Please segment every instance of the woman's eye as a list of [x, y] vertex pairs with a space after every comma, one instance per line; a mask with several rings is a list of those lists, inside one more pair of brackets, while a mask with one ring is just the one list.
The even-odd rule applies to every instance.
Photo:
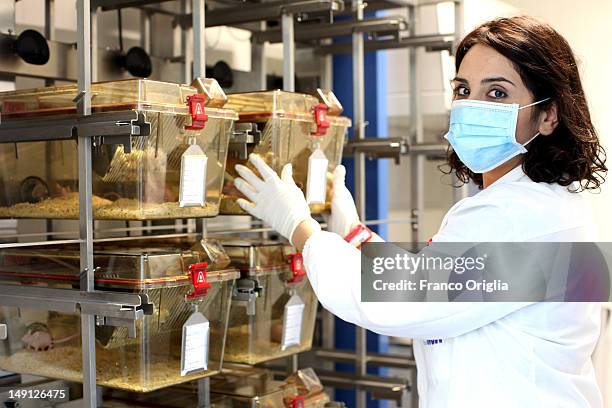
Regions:
[[464, 86], [459, 86], [454, 89], [454, 94], [457, 96], [469, 96], [469, 89], [468, 89]]
[[494, 99], [500, 99], [506, 97], [507, 95], [504, 91], [497, 89], [492, 89], [488, 94], [488, 96]]

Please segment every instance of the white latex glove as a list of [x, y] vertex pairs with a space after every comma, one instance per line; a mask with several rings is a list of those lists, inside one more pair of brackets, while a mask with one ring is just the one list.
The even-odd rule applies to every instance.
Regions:
[[290, 163], [283, 167], [280, 179], [273, 169], [268, 166], [260, 156], [252, 154], [248, 158], [263, 178], [263, 180], [258, 177], [247, 167], [240, 165], [236, 165], [236, 170], [241, 177], [234, 180], [235, 187], [253, 203], [239, 198], [238, 203], [243, 210], [256, 217], [261, 219], [291, 242], [293, 233], [301, 222], [312, 219], [309, 207], [302, 192], [295, 183], [292, 176], [292, 167]]
[[339, 235], [344, 238], [350, 232], [351, 228], [360, 223], [359, 217], [357, 211], [352, 195], [345, 185], [346, 168], [342, 165], [338, 165], [335, 169], [333, 175], [333, 193], [331, 207], [331, 214], [328, 219], [328, 230]]

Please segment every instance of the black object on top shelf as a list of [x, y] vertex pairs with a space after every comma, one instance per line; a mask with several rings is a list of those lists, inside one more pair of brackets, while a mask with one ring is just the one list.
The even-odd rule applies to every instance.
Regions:
[[49, 47], [46, 40], [43, 35], [34, 30], [29, 29], [22, 32], [12, 43], [12, 53], [16, 54], [26, 62], [30, 64], [39, 65], [44, 65], [49, 61], [50, 55]]
[[134, 77], [146, 78], [150, 76], [152, 72], [152, 64], [151, 59], [147, 52], [142, 47], [131, 47], [126, 54], [119, 53], [116, 60], [117, 64], [127, 70]]
[[218, 61], [214, 66], [206, 68], [206, 78], [214, 78], [219, 84], [223, 88], [231, 88], [234, 82], [233, 73], [229, 65], [224, 61]]

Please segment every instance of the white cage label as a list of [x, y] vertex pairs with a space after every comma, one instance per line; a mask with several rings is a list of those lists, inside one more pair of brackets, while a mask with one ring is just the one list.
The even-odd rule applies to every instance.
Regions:
[[308, 204], [320, 204], [325, 203], [326, 196], [328, 160], [323, 152], [319, 147], [310, 155], [308, 163], [307, 186], [307, 191], [306, 198]]
[[197, 144], [195, 144], [186, 149], [181, 158], [180, 192], [179, 197], [179, 207], [204, 206], [206, 190], [206, 182], [207, 156]]
[[182, 331], [181, 368], [181, 377], [194, 372], [208, 369], [208, 357], [209, 347], [210, 327], [208, 319], [201, 313], [197, 312], [192, 314], [183, 326]]
[[283, 321], [283, 327], [281, 345], [281, 350], [285, 350], [290, 347], [299, 345], [301, 341], [302, 327], [305, 305], [301, 298], [296, 294], [291, 297], [285, 306]]

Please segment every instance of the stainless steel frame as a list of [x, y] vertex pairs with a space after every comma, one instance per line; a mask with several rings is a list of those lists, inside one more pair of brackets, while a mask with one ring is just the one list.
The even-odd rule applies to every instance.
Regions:
[[294, 14], [287, 12], [282, 15], [281, 19], [283, 46], [283, 90], [291, 92], [295, 92], [295, 53], [294, 30]]
[[[451, 50], [453, 46], [455, 39], [454, 35], [440, 34], [430, 34], [432, 35], [406, 36], [402, 36], [398, 39], [381, 39], [383, 40], [374, 39], [366, 41], [364, 45], [364, 50], [368, 52], [382, 50], [404, 48], [425, 47], [431, 51]], [[320, 45], [314, 49], [319, 54], [336, 54], [349, 53], [352, 49], [350, 44], [330, 44], [326, 45]]]
[[[81, 292], [94, 292], [93, 241], [92, 185], [91, 150], [92, 145], [90, 137], [77, 134], [78, 142], [79, 198], [80, 259], [81, 277]], [[89, 1], [77, 1], [77, 61], [78, 67], [77, 74], [79, 95], [75, 101], [78, 115], [86, 117], [91, 114], [91, 18]], [[83, 401], [88, 408], [97, 406], [96, 390], [95, 315], [81, 311], [82, 356], [83, 386]]]
[[[91, 115], [91, 83], [97, 68], [96, 13], [99, 7], [104, 10], [130, 6], [143, 8], [143, 47], [150, 49], [151, 14], [165, 11], [147, 6], [160, 0], [96, 0], [91, 4], [86, 0], [78, 0], [77, 5], [78, 46], [76, 51], [68, 45], [51, 42], [52, 54], [51, 65], [45, 67], [47, 73], [30, 71], [24, 67], [6, 66], [18, 62], [0, 59], [0, 72], [24, 72], [28, 75], [52, 79], [76, 78], [78, 82], [77, 115], [51, 119], [0, 125], [0, 143], [30, 140], [46, 140], [76, 138], [79, 143], [79, 195], [80, 201], [79, 240], [45, 241], [50, 245], [62, 242], [79, 242], [81, 249], [81, 291], [61, 291], [39, 288], [40, 292], [15, 290], [15, 286], [0, 285], [0, 304], [38, 304], [46, 309], [59, 310], [80, 310], [82, 315], [83, 364], [84, 374], [84, 407], [95, 407], [100, 400], [95, 379], [95, 324], [116, 324], [129, 326], [150, 309], [149, 300], [138, 296], [95, 291], [93, 287], [93, 219], [91, 209], [91, 146], [93, 138], [103, 143], [127, 143], [131, 137], [148, 134], [150, 128], [143, 118], [131, 113]], [[462, 32], [461, 0], [454, 0], [456, 7], [456, 31], [454, 35], [415, 35], [415, 8], [421, 5], [438, 3], [440, 0], [369, 0], [369, 10], [403, 7], [411, 9], [409, 23], [397, 22], [397, 32], [409, 27], [409, 35], [395, 35], [396, 25], [388, 19], [363, 19], [364, 0], [350, 0], [350, 11], [354, 16], [353, 22], [336, 24], [328, 37], [351, 34], [352, 44], [333, 44], [327, 40], [321, 41], [316, 50], [325, 57], [323, 82], [329, 87], [331, 83], [331, 53], [351, 52], [353, 60], [354, 126], [355, 138], [347, 149], [356, 156], [355, 174], [357, 206], [361, 217], [365, 220], [365, 158], [394, 157], [407, 154], [412, 155], [414, 166], [413, 180], [417, 181], [424, 156], [440, 154], [445, 146], [424, 144], [421, 115], [418, 106], [418, 80], [416, 70], [416, 47], [425, 47], [429, 50], [452, 49]], [[322, 23], [310, 32], [295, 24], [296, 18], [306, 13], [342, 12], [348, 0], [318, 0], [276, 1], [230, 8], [224, 7], [205, 11], [204, 0], [182, 0], [183, 10], [176, 18], [174, 56], [184, 64], [184, 80], [188, 83], [192, 79], [191, 66], [193, 60], [193, 77], [205, 73], [204, 18], [209, 26], [233, 25], [277, 19], [282, 21], [281, 35], [284, 55], [283, 84], [286, 90], [294, 90], [295, 59], [295, 40], [306, 41], [325, 39], [322, 27], [333, 27]], [[365, 141], [365, 129], [363, 56], [365, 51], [410, 47], [411, 85], [411, 113], [414, 125], [409, 139]], [[356, 362], [356, 374], [323, 373], [320, 378], [339, 387], [358, 387], [358, 407], [365, 407], [365, 390], [371, 390], [388, 397], [399, 390], [402, 403], [406, 403], [405, 393], [414, 389], [414, 379], [403, 383], [390, 379], [386, 381], [366, 375], [367, 364], [413, 368], [412, 360], [398, 361], [395, 356], [373, 355], [366, 352], [366, 331], [358, 327], [356, 353], [347, 353], [319, 350], [320, 357]], [[422, 205], [423, 181], [413, 183], [413, 239], [418, 240], [418, 215]], [[256, 56], [259, 87], [265, 87], [265, 55], [262, 49]], [[325, 321], [325, 347], [333, 347], [333, 318], [330, 314]], [[392, 38], [365, 40], [364, 32], [393, 33]], [[278, 31], [257, 33], [261, 41], [278, 41]], [[200, 406], [208, 406], [207, 382], [198, 384], [201, 391]], [[51, 38], [53, 16], [49, 11], [47, 19], [47, 35]], [[209, 234], [237, 233], [241, 231], [209, 230]], [[269, 231], [265, 228], [248, 228], [248, 232]], [[53, 0], [46, 0], [47, 11], [52, 10]], [[79, 63], [76, 72], [64, 67]], [[373, 223], [389, 223], [394, 221], [378, 220]], [[412, 392], [413, 408], [417, 394]], [[61, 63], [52, 58], [64, 59]], [[3, 328], [0, 324], [0, 339]]]
[[[353, 32], [352, 37], [353, 92], [353, 117], [354, 139], [358, 141], [365, 138], [365, 131], [366, 123], [365, 119], [364, 82], [364, 34], [360, 32]], [[355, 198], [358, 212], [360, 219], [366, 219], [365, 190], [365, 157], [364, 153], [356, 152], [354, 163], [355, 181]], [[366, 360], [367, 346], [366, 329], [361, 327], [356, 327], [356, 375], [363, 377], [367, 374], [367, 367]], [[358, 22], [364, 19], [364, 11], [365, 3], [361, 0], [352, 0], [352, 8], [354, 15], [354, 20]], [[358, 389], [356, 402], [358, 408], [366, 408], [367, 404], [366, 392], [362, 389]]]
[[[401, 17], [393, 17], [371, 18], [359, 21], [340, 21], [307, 26], [299, 25], [295, 30], [295, 41], [303, 42], [317, 40], [334, 37], [347, 36], [359, 32], [375, 36], [391, 36], [395, 38], [399, 38], [399, 32], [407, 29], [407, 22]], [[276, 29], [253, 33], [253, 40], [259, 42], [263, 42], [267, 41], [271, 43], [281, 42], [283, 39], [280, 30]]]
[[[283, 0], [279, 1], [268, 1], [260, 3], [251, 3], [243, 4], [238, 7], [218, 7], [207, 12], [207, 27], [224, 26], [235, 26], [247, 23], [257, 22], [277, 19], [282, 18], [283, 15], [292, 14], [296, 15], [306, 13], [313, 14], [332, 13], [342, 11], [344, 7], [344, 3], [339, 0], [298, 0], [290, 1]], [[177, 16], [183, 25], [190, 24], [190, 15]]]

